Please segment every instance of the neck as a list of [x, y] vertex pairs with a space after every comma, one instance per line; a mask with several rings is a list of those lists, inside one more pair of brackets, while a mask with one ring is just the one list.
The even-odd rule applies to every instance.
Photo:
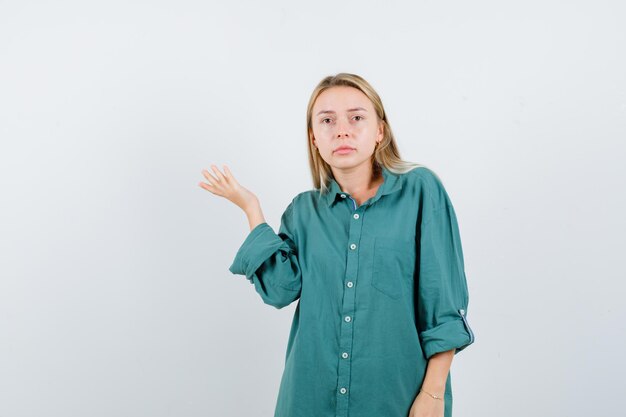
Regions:
[[382, 172], [381, 168], [374, 170], [371, 163], [365, 163], [355, 167], [345, 168], [331, 168], [334, 177], [343, 192], [349, 193], [351, 195], [365, 195], [377, 188], [383, 181]]

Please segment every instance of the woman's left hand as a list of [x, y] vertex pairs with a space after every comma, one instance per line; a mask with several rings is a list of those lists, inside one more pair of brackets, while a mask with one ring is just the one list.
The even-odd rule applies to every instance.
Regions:
[[444, 399], [436, 399], [421, 391], [420, 391], [416, 397], [411, 407], [408, 417], [443, 417], [445, 406]]

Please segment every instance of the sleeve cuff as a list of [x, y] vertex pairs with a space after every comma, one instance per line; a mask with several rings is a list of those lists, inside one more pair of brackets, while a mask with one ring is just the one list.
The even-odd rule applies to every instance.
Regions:
[[474, 342], [474, 337], [472, 332], [466, 324], [465, 318], [458, 318], [460, 319], [447, 322], [421, 333], [420, 338], [424, 353], [427, 359], [436, 353], [443, 352], [455, 349], [455, 354], [461, 351]]
[[245, 275], [252, 283], [252, 276], [257, 269], [283, 244], [283, 240], [276, 234], [268, 223], [264, 222], [252, 229], [238, 250], [229, 270], [232, 274]]

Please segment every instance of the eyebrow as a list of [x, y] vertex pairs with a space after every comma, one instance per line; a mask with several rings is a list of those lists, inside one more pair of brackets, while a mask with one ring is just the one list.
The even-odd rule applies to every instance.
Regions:
[[[318, 111], [317, 115], [324, 114], [334, 114], [335, 112], [336, 111], [328, 110], [323, 110], [319, 112]], [[347, 110], [347, 112], [360, 111], [358, 110], [364, 111], [368, 111], [364, 108], [360, 107], [355, 107], [357, 108], [352, 108]]]

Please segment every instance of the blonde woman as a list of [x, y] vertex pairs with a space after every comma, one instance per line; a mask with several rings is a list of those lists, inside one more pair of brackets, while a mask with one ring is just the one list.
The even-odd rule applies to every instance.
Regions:
[[214, 194], [226, 198], [245, 211], [251, 229], [237, 252], [229, 270], [248, 279], [265, 303], [280, 309], [298, 299], [286, 351], [286, 359], [276, 403], [275, 417], [452, 417], [452, 398], [450, 371], [453, 356], [474, 342], [474, 335], [467, 321], [468, 293], [460, 235], [454, 208], [440, 178], [430, 168], [402, 160], [380, 97], [366, 80], [355, 74], [341, 73], [323, 79], [313, 91], [307, 109], [307, 143], [314, 188], [296, 195], [283, 212], [278, 234], [266, 223], [257, 197], [238, 182], [226, 165], [222, 171], [212, 164], [213, 173], [202, 170], [207, 182], [198, 185]]

